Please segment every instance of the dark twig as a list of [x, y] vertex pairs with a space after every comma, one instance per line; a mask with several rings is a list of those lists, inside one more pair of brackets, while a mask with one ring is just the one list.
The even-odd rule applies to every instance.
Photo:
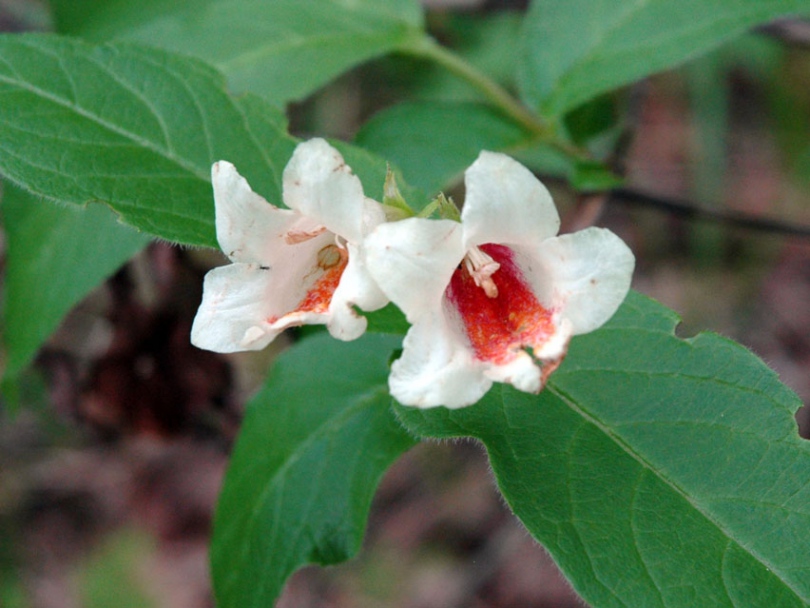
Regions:
[[611, 191], [607, 202], [640, 206], [660, 210], [679, 217], [690, 219], [710, 221], [729, 226], [788, 236], [792, 236], [810, 239], [810, 226], [798, 225], [775, 219], [757, 216], [727, 209], [712, 209], [701, 207], [691, 202], [661, 197], [627, 188], [618, 188]]
[[810, 48], [810, 20], [806, 19], [782, 19], [760, 27], [755, 30], [759, 32], [777, 39], [787, 44], [805, 49]]

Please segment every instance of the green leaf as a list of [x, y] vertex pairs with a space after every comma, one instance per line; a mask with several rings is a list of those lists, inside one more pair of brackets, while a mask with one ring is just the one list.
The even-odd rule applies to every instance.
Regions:
[[73, 7], [74, 0], [57, 0], [57, 22], [67, 30], [101, 42], [115, 38], [139, 41], [170, 50], [193, 55], [211, 62], [227, 75], [230, 85], [235, 91], [255, 91], [277, 105], [305, 97], [340, 74], [365, 61], [391, 52], [413, 37], [422, 35], [422, 9], [416, 0], [241, 0], [153, 0], [144, 4], [121, 0]]
[[[455, 184], [482, 150], [499, 151], [511, 155], [534, 171], [546, 175], [568, 178], [576, 189], [584, 191], [609, 189], [622, 182], [603, 165], [595, 161], [589, 163], [573, 159], [550, 145], [537, 141], [507, 118], [487, 106], [471, 103], [431, 102], [406, 102], [379, 112], [362, 127], [356, 136], [355, 143], [389, 160], [402, 170], [408, 182], [426, 192], [434, 194]], [[424, 205], [415, 205], [407, 199], [416, 210]]]
[[810, 444], [799, 438], [793, 415], [801, 403], [760, 360], [738, 344], [709, 333], [684, 341], [673, 334], [677, 319], [669, 309], [633, 293], [606, 327], [572, 341], [569, 357], [540, 396], [526, 395], [501, 384], [476, 405], [462, 410], [396, 408], [401, 419], [411, 431], [425, 437], [475, 436], [485, 444], [499, 487], [510, 506], [535, 537], [546, 546], [585, 600], [598, 607], [780, 606], [807, 606], [810, 602], [810, 537], [805, 533], [810, 525]]
[[[188, 0], [141, 0], [135, 3], [124, 0], [48, 0], [51, 9], [55, 29], [59, 34], [82, 35], [99, 41], [106, 41], [116, 33], [144, 25], [158, 16], [184, 5]], [[202, 8], [214, 0], [197, 0], [197, 5]]]
[[565, 118], [566, 131], [573, 142], [579, 145], [584, 145], [598, 136], [622, 128], [618, 125], [620, 117], [615, 95], [605, 94], [593, 99], [569, 113]]
[[527, 15], [522, 36], [522, 60], [518, 67], [518, 79], [525, 102], [550, 117], [557, 117], [604, 92], [620, 87], [654, 73], [674, 66], [709, 50], [757, 25], [785, 15], [810, 11], [808, 0], [699, 0], [686, 3], [682, 0], [647, 0], [642, 2], [574, 0], [559, 2], [555, 0], [534, 0]]
[[222, 77], [202, 62], [128, 44], [113, 44], [94, 47], [73, 39], [50, 35], [0, 35], [0, 173], [39, 196], [67, 203], [105, 202], [120, 214], [122, 220], [148, 233], [185, 244], [215, 246], [210, 165], [221, 158], [234, 163], [256, 191], [275, 203], [280, 202], [280, 176], [296, 142], [286, 133], [285, 117], [269, 104], [249, 95], [237, 99], [227, 94]]
[[406, 334], [410, 326], [404, 314], [393, 304], [388, 304], [387, 306], [377, 311], [369, 313], [363, 313], [368, 320], [367, 332], [380, 333], [395, 335], [402, 335]]
[[604, 191], [621, 186], [623, 182], [621, 178], [616, 175], [601, 163], [593, 161], [584, 161], [576, 163], [574, 171], [570, 177], [571, 185], [580, 192], [597, 191], [605, 192]]
[[502, 151], [515, 151], [528, 146], [528, 135], [518, 126], [495, 111], [483, 105], [458, 103], [415, 102], [399, 104], [377, 114], [356, 134], [355, 143], [395, 163], [403, 172], [407, 181], [432, 195], [452, 184], [477, 157], [481, 150]]
[[109, 209], [101, 205], [89, 205], [85, 208], [61, 206], [38, 200], [23, 191], [5, 184], [2, 203], [4, 229], [7, 240], [7, 249], [4, 300], [4, 323], [3, 340], [7, 353], [5, 376], [11, 379], [30, 363], [35, 353], [73, 306], [149, 242], [149, 237], [119, 223]]
[[[73, 39], [43, 35], [8, 35], [0, 38], [0, 173], [40, 197], [81, 205], [89, 201], [103, 201], [120, 214], [121, 220], [150, 234], [180, 243], [215, 247], [214, 210], [210, 180], [210, 165], [221, 158], [232, 162], [248, 180], [252, 188], [272, 203], [281, 206], [281, 176], [297, 141], [286, 133], [286, 119], [276, 108], [257, 96], [245, 95], [235, 98], [227, 93], [221, 75], [199, 61], [128, 43], [107, 44], [95, 47]], [[381, 199], [386, 169], [385, 161], [361, 149], [336, 143], [364, 184], [368, 195]], [[400, 180], [404, 192], [419, 196]]]
[[279, 358], [266, 384], [249, 405], [216, 511], [212, 552], [214, 586], [220, 607], [263, 608], [273, 605], [290, 573], [307, 563], [332, 564], [348, 559], [359, 550], [373, 493], [385, 469], [415, 442], [398, 424], [392, 412], [387, 390], [388, 356], [400, 341], [387, 336], [368, 335], [354, 342], [342, 343], [322, 334], [304, 340]]

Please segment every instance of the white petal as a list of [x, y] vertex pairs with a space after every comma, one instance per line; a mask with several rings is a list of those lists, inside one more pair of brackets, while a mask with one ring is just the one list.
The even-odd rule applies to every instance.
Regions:
[[280, 331], [270, 328], [267, 319], [272, 313], [267, 296], [270, 289], [270, 273], [254, 265], [236, 263], [211, 270], [205, 277], [202, 302], [193, 323], [190, 341], [197, 347], [212, 351], [226, 353], [247, 350], [260, 350], [272, 341]]
[[450, 220], [432, 220], [420, 218], [409, 218], [404, 220], [379, 225], [364, 241], [367, 268], [385, 295], [401, 309], [412, 323], [423, 313], [440, 311], [443, 296], [452, 275], [465, 253], [461, 243], [461, 224]]
[[559, 361], [563, 359], [567, 352], [570, 341], [573, 334], [573, 329], [572, 325], [568, 319], [563, 317], [559, 321], [554, 334], [543, 344], [533, 349], [533, 354], [535, 358], [545, 361]]
[[485, 372], [486, 377], [494, 381], [511, 384], [517, 389], [525, 392], [536, 393], [540, 391], [542, 386], [540, 369], [528, 354], [521, 352], [516, 358], [507, 364], [503, 365], [489, 365]]
[[345, 302], [340, 302], [330, 309], [328, 318], [325, 322], [330, 335], [335, 338], [345, 341], [351, 341], [360, 337], [365, 331], [367, 327], [367, 319], [363, 316], [358, 314]]
[[[360, 180], [353, 174], [338, 151], [322, 139], [312, 139], [298, 145], [283, 173], [283, 198], [286, 205], [326, 226], [328, 230], [348, 240], [356, 243], [362, 240], [372, 212], [366, 201]], [[385, 218], [380, 207], [376, 224]]]
[[[364, 238], [378, 225], [387, 221], [386, 214], [381, 204], [371, 198], [365, 197], [363, 211], [363, 216], [362, 237]], [[350, 239], [355, 242], [359, 242], [358, 240]]]
[[533, 357], [524, 352], [518, 353], [516, 358], [504, 365], [488, 364], [484, 375], [495, 381], [511, 384], [519, 390], [531, 393], [539, 393], [543, 388], [550, 374], [557, 369], [567, 352], [572, 333], [571, 325], [567, 319], [563, 318], [557, 326], [554, 334], [544, 343], [533, 349]]
[[404, 349], [401, 357], [393, 363], [389, 380], [389, 386], [393, 397], [402, 404], [424, 408], [443, 406], [450, 408], [463, 407], [477, 402], [491, 386], [492, 381], [484, 376], [482, 365], [473, 360], [469, 347], [465, 344], [464, 339], [439, 309], [418, 319], [409, 330], [403, 342]]
[[286, 314], [271, 324], [270, 328], [279, 332], [291, 327], [297, 327], [305, 325], [309, 325], [326, 324], [330, 316], [328, 313], [321, 313], [309, 311], [294, 311]]
[[352, 340], [358, 338], [366, 330], [367, 320], [354, 310], [355, 305], [365, 311], [373, 311], [383, 307], [388, 303], [388, 299], [380, 289], [367, 270], [364, 257], [364, 252], [359, 246], [348, 243], [349, 261], [341, 277], [340, 282], [332, 297], [329, 308], [330, 318], [326, 324], [332, 336], [344, 340]]
[[536, 243], [557, 234], [560, 223], [559, 216], [550, 194], [543, 184], [525, 167], [506, 155], [484, 151], [465, 173], [466, 196], [461, 215], [464, 228], [464, 248], [487, 243], [498, 243], [513, 245]]
[[[247, 182], [237, 171], [233, 165], [225, 161], [219, 161], [212, 166], [212, 181], [214, 193], [216, 217], [216, 229], [218, 241], [223, 251], [232, 261], [270, 265], [276, 249], [284, 245], [283, 236], [295, 224], [300, 224], [302, 218], [292, 211], [275, 207], [253, 191]], [[304, 225], [298, 227], [304, 229], [308, 224], [305, 220]]]
[[368, 270], [365, 247], [349, 243], [347, 247], [349, 255], [349, 260], [335, 295], [368, 312], [378, 310], [388, 304], [389, 300], [380, 288]]
[[601, 228], [590, 228], [582, 231], [549, 239], [537, 245], [529, 255], [538, 266], [525, 274], [543, 304], [549, 304], [571, 323], [573, 335], [586, 333], [594, 330], [610, 319], [624, 299], [629, 289], [635, 262], [633, 254], [624, 242], [609, 230]]

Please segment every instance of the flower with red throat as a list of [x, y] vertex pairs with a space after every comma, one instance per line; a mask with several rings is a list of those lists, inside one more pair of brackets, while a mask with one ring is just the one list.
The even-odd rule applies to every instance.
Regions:
[[283, 200], [288, 209], [275, 207], [253, 191], [231, 163], [219, 160], [212, 168], [217, 240], [232, 264], [212, 269], [205, 277], [202, 302], [192, 326], [192, 344], [218, 353], [262, 349], [287, 327], [307, 324], [325, 324], [332, 335], [343, 340], [354, 340], [365, 331], [367, 320], [355, 312], [355, 306], [368, 311], [379, 309], [388, 302], [366, 270], [362, 245], [364, 237], [386, 218], [382, 206], [364, 195], [361, 183], [346, 164], [339, 152], [322, 139], [314, 139], [298, 145], [283, 173]]
[[366, 259], [369, 270], [386, 296], [402, 309], [412, 326], [405, 337], [402, 356], [393, 363], [389, 383], [392, 395], [403, 405], [461, 407], [476, 403], [495, 382], [510, 383], [519, 390], [536, 393], [543, 388], [549, 375], [563, 362], [571, 336], [595, 330], [612, 316], [629, 290], [635, 258], [623, 241], [607, 229], [591, 228], [576, 233], [556, 236], [561, 222], [548, 190], [524, 167], [504, 154], [483, 152], [465, 174], [466, 197], [460, 220], [415, 218], [379, 225], [366, 239]]

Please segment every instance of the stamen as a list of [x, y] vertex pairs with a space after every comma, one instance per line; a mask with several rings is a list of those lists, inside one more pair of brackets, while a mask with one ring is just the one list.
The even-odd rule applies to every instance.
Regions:
[[332, 297], [339, 284], [349, 259], [348, 251], [333, 244], [328, 244], [320, 249], [316, 254], [315, 265], [310, 273], [318, 276], [294, 309], [281, 316], [272, 316], [266, 319], [267, 323], [274, 324], [281, 320], [286, 322], [284, 326], [300, 325], [301, 321], [297, 321], [298, 313], [309, 313], [324, 314], [328, 312]]
[[339, 284], [343, 273], [348, 263], [348, 251], [331, 244], [322, 248], [317, 255], [317, 265], [323, 272], [296, 308], [296, 312], [308, 312], [323, 313], [327, 312], [333, 295]]
[[323, 270], [328, 270], [339, 264], [344, 256], [339, 245], [331, 244], [320, 249], [317, 253], [316, 258], [318, 267]]
[[318, 236], [327, 230], [325, 226], [318, 226], [313, 229], [308, 231], [302, 230], [289, 230], [284, 238], [287, 244], [298, 244], [309, 240]]
[[487, 254], [477, 247], [472, 247], [465, 256], [464, 263], [469, 273], [473, 278], [475, 285], [483, 289], [488, 298], [498, 298], [498, 289], [491, 277], [500, 268], [500, 264]]

